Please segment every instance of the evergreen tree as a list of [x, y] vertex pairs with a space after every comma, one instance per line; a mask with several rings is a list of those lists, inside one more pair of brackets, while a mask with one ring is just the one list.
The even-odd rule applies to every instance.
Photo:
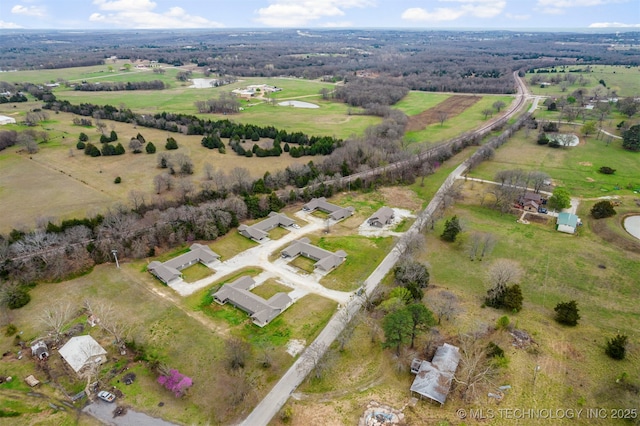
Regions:
[[168, 137], [167, 140], [165, 147], [168, 150], [174, 150], [178, 149], [178, 145], [176, 140], [172, 137]]
[[605, 353], [610, 357], [617, 360], [621, 360], [625, 358], [626, 352], [626, 346], [628, 338], [626, 335], [622, 335], [618, 334], [614, 338], [607, 340], [606, 346]]
[[110, 134], [109, 141], [113, 142], [118, 140], [118, 136], [116, 132], [113, 129]]
[[580, 318], [579, 311], [576, 301], [574, 300], [568, 302], [562, 302], [558, 303], [554, 309], [556, 313], [555, 320], [560, 323], [571, 326], [575, 326]]
[[155, 153], [156, 152], [156, 148], [154, 144], [151, 142], [150, 142], [145, 146], [146, 153], [151, 154]]
[[454, 242], [457, 236], [461, 231], [461, 227], [458, 220], [457, 216], [454, 216], [450, 219], [446, 220], [444, 229], [441, 238], [445, 241]]

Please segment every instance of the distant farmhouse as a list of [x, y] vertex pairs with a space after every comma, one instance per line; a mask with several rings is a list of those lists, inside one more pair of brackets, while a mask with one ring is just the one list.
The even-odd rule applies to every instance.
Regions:
[[328, 213], [330, 218], [337, 221], [352, 216], [355, 210], [353, 207], [348, 207], [344, 208], [333, 204], [326, 201], [325, 196], [320, 198], [315, 198], [311, 200], [303, 206], [302, 210], [306, 212], [312, 212], [318, 210]]
[[384, 206], [374, 213], [375, 214], [368, 219], [368, 224], [372, 226], [378, 227], [382, 227], [386, 225], [391, 223], [394, 218], [394, 212], [392, 208]]
[[95, 364], [102, 364], [106, 362], [106, 350], [99, 345], [98, 342], [88, 335], [84, 335], [71, 338], [59, 351], [60, 355], [66, 362], [78, 375], [82, 376], [86, 369]]
[[190, 251], [163, 263], [156, 261], [151, 262], [147, 268], [149, 272], [166, 284], [181, 278], [182, 274], [180, 271], [198, 262], [208, 266], [221, 257], [212, 251], [208, 246], [195, 243], [190, 247]]
[[277, 87], [264, 84], [258, 85], [250, 85], [243, 89], [235, 89], [231, 91], [239, 97], [243, 99], [249, 99], [254, 97], [260, 93], [272, 93], [282, 91], [282, 88]]
[[268, 232], [273, 229], [279, 226], [285, 228], [290, 227], [296, 223], [293, 220], [283, 214], [275, 212], [270, 212], [268, 218], [251, 226], [245, 225], [240, 225], [238, 228], [239, 233], [244, 236], [255, 241], [261, 241], [269, 236]]
[[574, 234], [576, 230], [580, 223], [579, 217], [573, 214], [564, 212], [558, 214], [556, 225], [556, 229], [560, 232], [568, 233], [570, 234]]
[[416, 376], [412, 385], [410, 391], [418, 394], [422, 397], [426, 397], [443, 405], [448, 395], [456, 369], [460, 360], [459, 348], [446, 343], [438, 348], [431, 362], [414, 359], [411, 366], [411, 370]]
[[342, 250], [333, 253], [311, 244], [308, 238], [304, 237], [294, 242], [288, 247], [281, 252], [282, 258], [292, 258], [301, 255], [316, 261], [314, 267], [322, 271], [329, 271], [340, 265], [346, 258], [347, 254]]
[[292, 299], [285, 293], [281, 292], [276, 294], [267, 300], [255, 294], [250, 291], [256, 284], [252, 277], [244, 276], [229, 284], [224, 284], [213, 296], [215, 301], [222, 305], [228, 303], [248, 313], [255, 324], [261, 327], [266, 325], [288, 307], [292, 304]]

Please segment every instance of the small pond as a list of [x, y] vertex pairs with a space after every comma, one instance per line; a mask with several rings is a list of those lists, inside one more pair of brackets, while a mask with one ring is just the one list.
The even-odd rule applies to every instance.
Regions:
[[298, 101], [293, 100], [295, 101], [286, 101], [278, 103], [278, 105], [283, 106], [292, 106], [296, 108], [308, 108], [312, 109], [319, 108], [319, 106], [315, 104], [306, 102]]
[[625, 218], [623, 224], [626, 231], [638, 239], [640, 239], [640, 215], [634, 215]]

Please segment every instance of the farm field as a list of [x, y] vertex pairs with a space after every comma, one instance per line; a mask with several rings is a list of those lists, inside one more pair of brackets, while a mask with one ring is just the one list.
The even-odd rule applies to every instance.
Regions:
[[[546, 145], [536, 144], [537, 132], [533, 131], [527, 137], [526, 130], [521, 130], [510, 141], [497, 150], [493, 160], [485, 162], [469, 173], [469, 176], [493, 181], [497, 172], [510, 169], [537, 170], [548, 173], [552, 178], [555, 185], [566, 187], [574, 197], [593, 197], [619, 195], [632, 195], [634, 189], [640, 187], [640, 177], [637, 172], [640, 167], [640, 156], [636, 153], [623, 150], [619, 139], [613, 140], [609, 145], [603, 140], [599, 140], [594, 136], [587, 138], [580, 136], [580, 144], [575, 147], [554, 149]], [[612, 167], [617, 171], [612, 175], [598, 173], [599, 168], [604, 166]], [[564, 132], [575, 133], [573, 127], [565, 125], [559, 129]]]
[[[527, 73], [525, 77], [530, 89], [535, 95], [558, 96], [568, 95], [573, 91], [582, 88], [588, 89], [591, 93], [596, 87], [601, 87], [603, 95], [607, 93], [607, 90], [614, 91], [620, 97], [637, 96], [640, 92], [640, 67], [629, 67], [621, 65], [589, 65], [590, 72], [577, 72], [571, 73], [577, 76], [583, 75], [587, 82], [584, 86], [576, 84], [568, 86], [567, 91], [563, 92], [559, 85], [553, 85], [544, 87], [530, 84], [531, 76], [538, 75], [546, 79], [558, 75], [563, 76], [563, 73], [545, 73], [535, 74]], [[566, 66], [564, 69], [568, 74], [570, 70], [585, 70], [586, 65], [582, 66]], [[606, 87], [600, 84], [600, 80], [604, 80]], [[556, 67], [557, 72], [564, 68]]]

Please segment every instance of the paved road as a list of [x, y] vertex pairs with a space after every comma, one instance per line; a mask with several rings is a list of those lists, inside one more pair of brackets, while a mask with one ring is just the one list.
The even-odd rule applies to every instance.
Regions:
[[98, 419], [105, 424], [119, 426], [176, 426], [175, 424], [158, 418], [152, 417], [146, 414], [138, 412], [128, 409], [126, 414], [122, 416], [113, 417], [113, 412], [117, 405], [116, 403], [108, 403], [98, 400], [86, 406], [82, 411]]

